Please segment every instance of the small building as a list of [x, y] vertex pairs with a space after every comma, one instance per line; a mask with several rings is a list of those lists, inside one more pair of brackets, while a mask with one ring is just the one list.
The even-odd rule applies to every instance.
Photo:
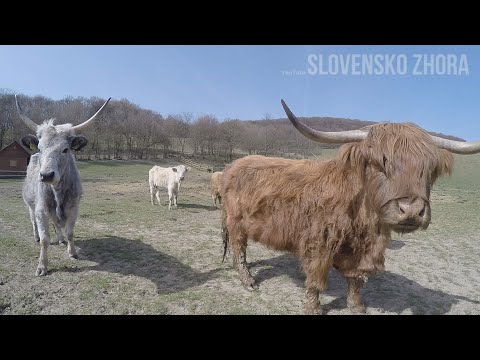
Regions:
[[31, 157], [35, 152], [27, 148], [22, 144], [16, 140], [11, 143], [0, 150], [0, 177], [13, 175], [14, 176], [24, 176]]

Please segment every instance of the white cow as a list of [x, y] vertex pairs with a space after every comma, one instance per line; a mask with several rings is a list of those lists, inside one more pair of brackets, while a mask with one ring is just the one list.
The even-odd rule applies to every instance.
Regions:
[[159, 195], [160, 187], [166, 187], [168, 192], [169, 200], [169, 210], [171, 209], [172, 201], [173, 199], [174, 206], [177, 207], [177, 197], [180, 187], [180, 183], [184, 180], [186, 173], [192, 168], [179, 165], [174, 167], [164, 168], [156, 165], [149, 170], [149, 181], [151, 200], [152, 205], [154, 205], [154, 191], [159, 205], [161, 204]]

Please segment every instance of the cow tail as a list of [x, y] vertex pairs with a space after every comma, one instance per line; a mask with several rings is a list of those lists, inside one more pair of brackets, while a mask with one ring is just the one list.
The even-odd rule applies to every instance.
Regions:
[[228, 247], [229, 240], [229, 236], [228, 231], [226, 225], [226, 213], [225, 209], [222, 209], [222, 236], [224, 248], [222, 263], [224, 262]]

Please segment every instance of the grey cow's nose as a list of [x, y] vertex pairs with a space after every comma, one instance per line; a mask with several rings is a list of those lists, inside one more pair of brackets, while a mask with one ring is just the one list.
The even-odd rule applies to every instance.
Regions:
[[50, 171], [52, 172], [44, 173], [40, 173], [40, 181], [43, 182], [51, 182], [53, 179], [55, 174], [54, 171]]
[[183, 181], [184, 179], [184, 177], [181, 177], [180, 180]]

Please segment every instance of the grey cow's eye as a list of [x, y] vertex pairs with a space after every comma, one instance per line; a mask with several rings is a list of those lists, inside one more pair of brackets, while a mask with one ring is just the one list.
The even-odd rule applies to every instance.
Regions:
[[63, 153], [67, 153], [69, 149], [67, 148], [66, 148], [61, 152]]

